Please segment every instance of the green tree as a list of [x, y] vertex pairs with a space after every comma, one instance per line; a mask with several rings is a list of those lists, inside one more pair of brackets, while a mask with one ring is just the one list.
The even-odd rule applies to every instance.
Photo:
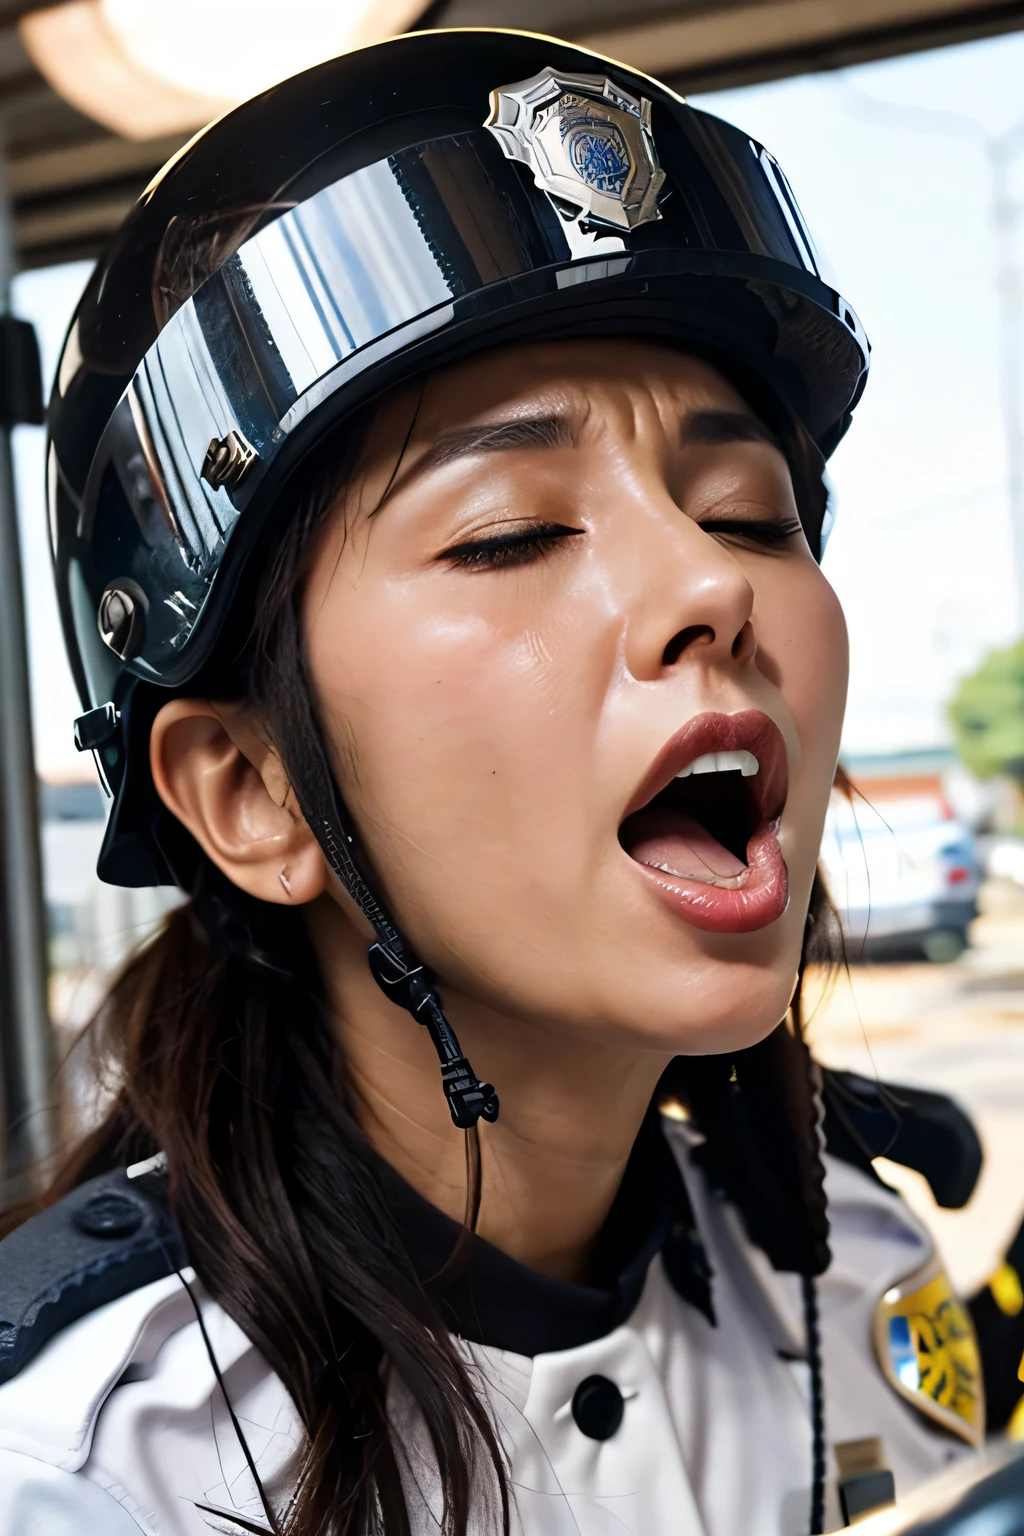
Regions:
[[1007, 648], [990, 651], [973, 674], [964, 679], [949, 707], [949, 715], [962, 761], [977, 777], [985, 779], [1002, 773], [1024, 785], [1024, 639]]

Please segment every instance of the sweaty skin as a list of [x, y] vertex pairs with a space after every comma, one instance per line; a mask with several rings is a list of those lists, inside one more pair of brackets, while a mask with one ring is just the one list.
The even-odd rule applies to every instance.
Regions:
[[[846, 702], [847, 642], [840, 606], [799, 531], [788, 465], [734, 387], [709, 365], [652, 342], [569, 340], [491, 351], [387, 397], [374, 419], [350, 489], [315, 546], [304, 605], [310, 669], [330, 738], [337, 778], [378, 881], [411, 944], [436, 974], [446, 1010], [476, 1071], [499, 1088], [499, 1122], [480, 1126], [484, 1182], [478, 1231], [517, 1259], [556, 1277], [581, 1278], [661, 1070], [678, 1053], [724, 1052], [756, 1043], [787, 1013]], [[380, 994], [364, 962], [368, 930], [331, 876], [293, 802], [279, 762], [244, 705], [176, 699], [157, 717], [151, 752], [160, 794], [232, 880], [265, 900], [306, 903], [359, 1113], [377, 1149], [427, 1198], [461, 1220], [465, 1198], [464, 1136], [451, 1126], [426, 1034]], [[750, 713], [779, 744], [785, 805], [765, 835], [790, 896], [769, 894], [746, 928], [730, 916], [736, 893], [659, 876], [623, 849], [619, 828], [660, 771], [671, 740], [703, 714]], [[724, 904], [726, 932], [700, 925], [704, 897]], [[744, 883], [733, 856], [720, 873]]]

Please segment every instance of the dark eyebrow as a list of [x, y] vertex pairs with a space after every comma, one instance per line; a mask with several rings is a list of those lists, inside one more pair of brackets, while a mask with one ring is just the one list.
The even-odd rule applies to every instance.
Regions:
[[707, 409], [691, 413], [682, 421], [679, 446], [716, 446], [740, 442], [764, 442], [778, 449], [781, 445], [777, 438], [759, 418], [749, 413], [737, 411]]
[[[396, 486], [471, 455], [522, 449], [547, 449], [578, 446], [581, 424], [570, 415], [561, 414], [524, 418], [517, 418], [452, 429], [439, 434], [431, 446], [409, 471], [392, 481], [372, 516], [380, 510]], [[780, 449], [779, 441], [755, 415], [746, 412], [708, 409], [691, 412], [681, 425], [680, 446], [714, 446], [731, 443], [760, 441]]]
[[420, 459], [405, 474], [394, 475], [372, 516], [378, 513], [395, 489], [431, 471], [478, 453], [491, 453], [516, 449], [541, 449], [577, 446], [579, 426], [570, 415], [547, 415], [531, 418], [516, 418], [451, 429], [440, 433]]
[[542, 449], [576, 446], [577, 430], [569, 418], [560, 415], [531, 418], [519, 418], [454, 429], [442, 433], [415, 467], [416, 474], [441, 467], [464, 457], [479, 453], [491, 453], [516, 449]]

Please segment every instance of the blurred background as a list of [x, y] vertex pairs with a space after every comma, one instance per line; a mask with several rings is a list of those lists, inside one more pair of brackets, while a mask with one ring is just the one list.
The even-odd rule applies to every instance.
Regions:
[[[0, 306], [35, 327], [47, 393], [64, 333], [97, 251], [160, 166], [201, 125], [233, 103], [319, 59], [406, 28], [480, 24], [529, 27], [574, 39], [654, 73], [763, 142], [783, 163], [822, 251], [864, 320], [876, 351], [872, 377], [854, 428], [831, 464], [837, 520], [824, 565], [846, 608], [852, 641], [852, 689], [843, 756], [848, 792], [836, 796], [821, 855], [848, 936], [849, 974], [820, 989], [810, 1028], [819, 1056], [830, 1064], [954, 1093], [976, 1119], [988, 1154], [979, 1189], [963, 1212], [937, 1212], [922, 1180], [888, 1169], [933, 1225], [955, 1280], [971, 1290], [991, 1272], [1024, 1211], [1024, 122], [1024, 2], [1001, 0], [528, 0], [329, 0], [64, 0], [44, 6], [0, 0]], [[28, 1157], [50, 1144], [49, 1080], [101, 995], [105, 979], [152, 930], [176, 893], [105, 888], [93, 876], [106, 808], [90, 759], [74, 752], [71, 723], [78, 712], [51, 589], [45, 507], [43, 429], [8, 405], [0, 459], [0, 905], [7, 975], [0, 987], [0, 1062], [7, 1188], [17, 1191]], [[43, 905], [33, 926], [31, 891], [36, 854], [41, 854]], [[72, 1095], [71, 1114], [88, 1115], [87, 1098]]]

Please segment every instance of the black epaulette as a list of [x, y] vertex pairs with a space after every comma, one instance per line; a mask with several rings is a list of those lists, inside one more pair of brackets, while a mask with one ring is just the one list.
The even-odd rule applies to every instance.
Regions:
[[171, 1273], [187, 1263], [183, 1241], [162, 1197], [165, 1180], [148, 1175], [129, 1181], [124, 1168], [91, 1179], [11, 1232], [0, 1244], [0, 1384], [16, 1376], [54, 1335], [89, 1312]]
[[851, 1072], [822, 1069], [826, 1151], [873, 1174], [871, 1159], [881, 1156], [924, 1175], [939, 1206], [954, 1209], [964, 1207], [974, 1190], [983, 1164], [982, 1147], [971, 1120], [953, 1100], [940, 1094], [903, 1086], [880, 1083]]

